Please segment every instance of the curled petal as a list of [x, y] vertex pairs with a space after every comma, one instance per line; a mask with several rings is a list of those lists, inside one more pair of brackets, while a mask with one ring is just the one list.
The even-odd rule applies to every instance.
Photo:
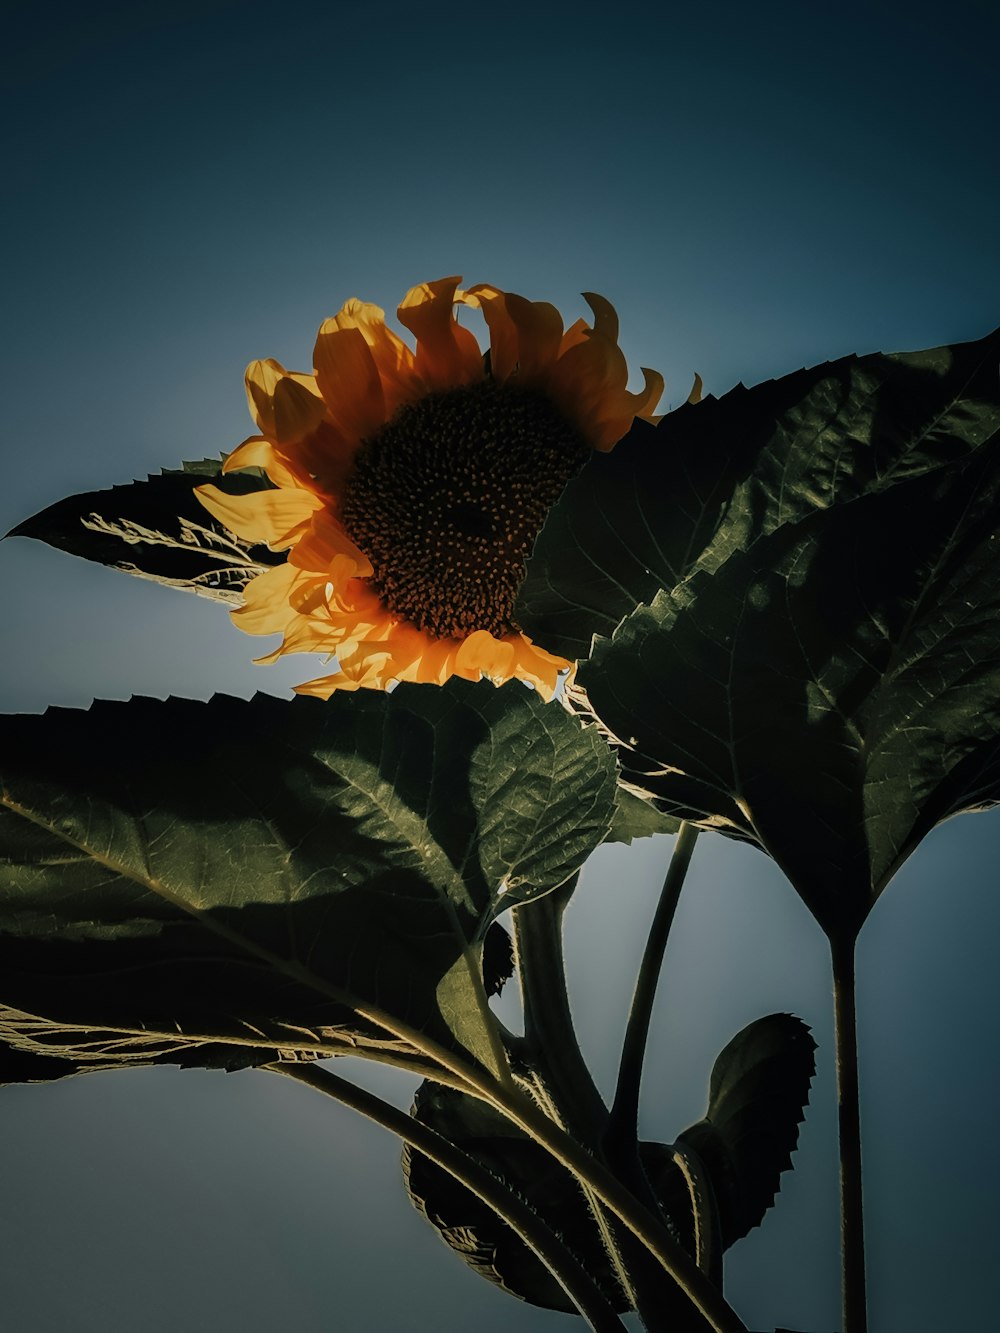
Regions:
[[423, 393], [423, 386], [417, 373], [414, 354], [400, 338], [386, 326], [384, 312], [379, 306], [352, 298], [346, 302], [337, 316], [325, 322], [321, 330], [332, 327], [340, 330], [355, 329], [360, 332], [370, 350], [381, 382], [387, 418], [394, 414], [398, 407]]
[[248, 468], [258, 468], [264, 471], [271, 482], [277, 487], [293, 487], [302, 485], [304, 479], [288, 462], [268, 439], [260, 436], [251, 436], [225, 457], [222, 468], [224, 474]]
[[477, 341], [470, 331], [459, 325], [453, 314], [459, 278], [453, 277], [422, 284], [410, 290], [397, 310], [398, 318], [417, 338], [416, 371], [430, 389], [445, 389], [473, 382], [483, 377], [482, 354]]

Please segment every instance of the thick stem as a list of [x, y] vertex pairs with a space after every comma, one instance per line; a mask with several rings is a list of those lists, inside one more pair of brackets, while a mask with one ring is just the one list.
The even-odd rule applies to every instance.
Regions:
[[639, 1096], [643, 1063], [654, 1001], [666, 945], [679, 897], [699, 832], [694, 825], [684, 822], [680, 828], [654, 916], [637, 979], [625, 1035], [616, 1090], [606, 1137], [606, 1146], [612, 1160], [631, 1160], [637, 1152]]
[[606, 1123], [607, 1110], [580, 1049], [570, 1009], [563, 950], [563, 916], [577, 880], [575, 875], [567, 884], [536, 901], [516, 907], [512, 913], [516, 967], [521, 992], [528, 1063], [541, 1070], [568, 1129], [579, 1141], [595, 1147]]
[[855, 985], [855, 938], [831, 940], [834, 988], [836, 1058], [840, 1154], [842, 1285], [844, 1333], [867, 1333], [867, 1315], [863, 1209]]
[[263, 1068], [302, 1083], [354, 1109], [398, 1136], [455, 1178], [491, 1208], [511, 1227], [551, 1272], [595, 1333], [612, 1333], [626, 1328], [580, 1262], [529, 1206], [474, 1159], [428, 1127], [360, 1087], [317, 1065], [275, 1064]]

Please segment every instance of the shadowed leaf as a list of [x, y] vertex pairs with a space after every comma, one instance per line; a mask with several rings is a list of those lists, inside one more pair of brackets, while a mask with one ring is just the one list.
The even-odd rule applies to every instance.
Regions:
[[678, 1142], [694, 1149], [708, 1173], [719, 1210], [723, 1246], [727, 1248], [760, 1224], [779, 1190], [781, 1173], [790, 1169], [815, 1067], [815, 1044], [806, 1025], [792, 1015], [776, 1014], [755, 1021], [735, 1036], [718, 1057], [711, 1076], [709, 1102], [705, 1117], [680, 1135]]
[[711, 397], [669, 413], [655, 428], [640, 420], [610, 454], [595, 454], [569, 485], [551, 512], [536, 543], [519, 596], [517, 614], [520, 626], [545, 648], [573, 659], [588, 656], [593, 634], [609, 636], [624, 617], [663, 588], [672, 589], [697, 568], [711, 569], [778, 527], [959, 460], [991, 438], [1000, 427], [997, 375], [999, 331], [980, 341], [914, 353], [849, 357], [746, 389], [741, 384], [718, 400]]
[[136, 576], [239, 606], [243, 589], [250, 580], [287, 557], [285, 552], [275, 553], [264, 545], [244, 542], [212, 517], [194, 496], [194, 488], [209, 481], [229, 494], [242, 494], [271, 487], [263, 473], [251, 469], [223, 476], [220, 459], [184, 463], [179, 471], [168, 470], [140, 481], [62, 499], [17, 526], [7, 535], [34, 537], [62, 550]]
[[[484, 1103], [433, 1083], [422, 1084], [411, 1114], [467, 1152], [536, 1209], [578, 1257], [618, 1312], [630, 1309], [605, 1250], [592, 1215], [576, 1183], [548, 1153]], [[402, 1155], [403, 1173], [410, 1200], [452, 1250], [480, 1276], [518, 1298], [539, 1307], [578, 1314], [550, 1272], [492, 1210], [447, 1173], [407, 1145]], [[680, 1173], [671, 1160], [659, 1165], [657, 1186], [674, 1235], [690, 1249], [693, 1240], [688, 1193]], [[704, 1326], [700, 1315], [692, 1317], [690, 1302], [665, 1282], [660, 1309], [674, 1333], [698, 1333]], [[642, 1145], [644, 1158], [647, 1150], [664, 1151], [661, 1145]]]
[[[553, 889], [571, 874], [608, 832], [615, 792], [614, 760], [597, 734], [526, 689], [455, 681], [442, 688], [402, 686], [390, 695], [370, 692], [319, 700], [134, 701], [0, 719], [0, 1033], [14, 1051], [43, 1058], [38, 1077], [54, 1077], [56, 1058], [83, 1069], [160, 1060], [230, 1066], [273, 1059], [274, 1053], [410, 1055], [408, 1028], [492, 1064], [491, 1019], [481, 1000], [482, 939], [504, 906]], [[507, 967], [496, 935], [487, 964], [494, 989]], [[13, 1055], [5, 1068], [12, 1077], [34, 1077]]]
[[1000, 800], [1000, 571], [996, 515], [1000, 501], [1000, 444], [990, 444], [963, 461], [777, 529], [712, 572], [702, 572], [633, 613], [581, 668], [575, 703], [595, 715], [618, 742], [624, 779], [655, 798], [664, 811], [754, 841], [780, 864], [829, 935], [851, 938], [900, 863], [936, 823], [959, 811], [983, 808]]

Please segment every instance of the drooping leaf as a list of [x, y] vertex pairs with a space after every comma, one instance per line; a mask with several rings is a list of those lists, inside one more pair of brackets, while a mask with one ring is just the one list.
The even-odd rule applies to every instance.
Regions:
[[[492, 1064], [491, 1019], [480, 1001], [483, 936], [506, 903], [550, 891], [570, 875], [607, 833], [615, 798], [614, 761], [598, 734], [517, 684], [500, 689], [454, 680], [442, 688], [410, 686], [318, 700], [132, 701], [0, 720], [0, 1039], [19, 1052], [84, 1068], [161, 1059], [175, 1063], [254, 1064], [282, 1052], [398, 1054], [406, 1050], [410, 1028]], [[503, 960], [489, 959], [493, 985], [503, 971]]]
[[773, 1014], [754, 1022], [737, 1034], [718, 1057], [711, 1075], [708, 1109], [704, 1118], [679, 1135], [679, 1142], [694, 1149], [708, 1174], [719, 1211], [723, 1246], [727, 1248], [762, 1222], [780, 1187], [780, 1174], [790, 1169], [815, 1067], [815, 1044], [807, 1026], [791, 1014]]
[[194, 488], [208, 481], [230, 494], [243, 494], [271, 486], [262, 472], [252, 469], [223, 475], [219, 459], [183, 463], [181, 470], [165, 470], [144, 480], [62, 499], [17, 526], [7, 535], [33, 537], [67, 552], [149, 580], [238, 605], [244, 585], [268, 568], [285, 560], [286, 552], [275, 553], [264, 545], [246, 543], [213, 518], [194, 495]]
[[665, 811], [755, 842], [779, 863], [829, 935], [851, 939], [897, 867], [936, 823], [959, 811], [983, 808], [1000, 800], [1000, 572], [997, 515], [1000, 498], [1000, 442], [983, 446], [968, 458], [782, 527], [632, 613], [581, 669], [576, 700], [617, 738], [624, 779], [652, 796]]
[[544, 647], [573, 659], [588, 656], [593, 634], [609, 636], [624, 617], [663, 588], [672, 589], [696, 568], [712, 569], [779, 526], [956, 461], [992, 438], [1000, 427], [1000, 394], [997, 381], [1000, 330], [979, 341], [917, 353], [849, 357], [746, 389], [741, 384], [720, 399], [709, 397], [668, 414], [655, 428], [640, 420], [610, 454], [595, 453], [556, 503], [536, 543], [516, 605], [519, 625]]
[[[468, 1153], [537, 1210], [577, 1256], [618, 1312], [631, 1308], [614, 1271], [589, 1208], [576, 1183], [550, 1154], [484, 1103], [428, 1081], [419, 1088], [411, 1114]], [[402, 1156], [404, 1178], [410, 1200], [452, 1250], [480, 1276], [522, 1300], [542, 1308], [578, 1313], [550, 1272], [497, 1215], [465, 1187], [408, 1145]], [[666, 1191], [665, 1206], [673, 1234], [688, 1247], [692, 1242], [689, 1198], [679, 1171], [668, 1159], [656, 1183]], [[692, 1317], [690, 1304], [667, 1279], [663, 1287], [661, 1310], [676, 1333], [697, 1333], [704, 1321]], [[661, 1145], [642, 1145], [644, 1156], [648, 1148], [663, 1150]]]

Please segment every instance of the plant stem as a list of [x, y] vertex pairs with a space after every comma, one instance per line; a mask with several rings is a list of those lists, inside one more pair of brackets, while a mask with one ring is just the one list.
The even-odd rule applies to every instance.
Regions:
[[262, 1067], [308, 1086], [354, 1109], [395, 1134], [456, 1179], [495, 1211], [543, 1262], [596, 1333], [609, 1333], [626, 1328], [584, 1267], [532, 1209], [473, 1158], [431, 1129], [373, 1094], [321, 1067], [299, 1064], [273, 1064]]
[[633, 1234], [687, 1297], [693, 1310], [700, 1314], [705, 1327], [716, 1333], [745, 1333], [746, 1326], [657, 1216], [618, 1179], [601, 1161], [579, 1145], [523, 1094], [512, 1098], [495, 1083], [492, 1092], [478, 1076], [469, 1089], [489, 1101], [548, 1151], [580, 1181], [590, 1187], [596, 1196]]
[[612, 1160], [631, 1159], [637, 1152], [639, 1095], [643, 1063], [654, 1001], [666, 945], [679, 897], [699, 832], [694, 825], [683, 822], [679, 830], [650, 930], [636, 983], [626, 1029], [616, 1090], [605, 1142]]
[[579, 1141], [596, 1147], [607, 1119], [607, 1110], [580, 1049], [570, 1010], [563, 949], [563, 915], [579, 876], [573, 876], [565, 885], [535, 901], [516, 907], [512, 912], [516, 972], [521, 990], [526, 1049], [530, 1052], [529, 1063], [541, 1070], [559, 1109], [561, 1119]]
[[834, 988], [836, 1057], [840, 1154], [842, 1281], [844, 1333], [867, 1333], [867, 1316], [858, 1071], [855, 976], [855, 936], [831, 940]]

